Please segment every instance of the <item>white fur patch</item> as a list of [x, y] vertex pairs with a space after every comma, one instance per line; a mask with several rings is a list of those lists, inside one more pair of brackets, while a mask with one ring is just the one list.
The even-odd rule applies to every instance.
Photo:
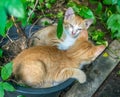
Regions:
[[63, 50], [67, 50], [69, 47], [73, 45], [76, 40], [76, 39], [71, 37], [68, 35], [67, 35], [65, 40], [59, 44], [58, 45], [58, 49]]

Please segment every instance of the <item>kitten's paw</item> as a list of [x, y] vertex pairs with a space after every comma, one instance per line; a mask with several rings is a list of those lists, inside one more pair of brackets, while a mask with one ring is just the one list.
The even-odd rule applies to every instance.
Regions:
[[81, 84], [82, 83], [86, 82], [86, 74], [82, 71], [80, 71], [80, 76], [78, 80]]

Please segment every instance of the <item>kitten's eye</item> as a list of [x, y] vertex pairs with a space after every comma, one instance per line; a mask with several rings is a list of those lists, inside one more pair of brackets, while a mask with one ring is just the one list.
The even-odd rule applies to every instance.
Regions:
[[77, 31], [81, 31], [83, 29], [80, 28], [78, 29], [77, 30]]
[[73, 25], [71, 23], [70, 26], [71, 27], [73, 28]]

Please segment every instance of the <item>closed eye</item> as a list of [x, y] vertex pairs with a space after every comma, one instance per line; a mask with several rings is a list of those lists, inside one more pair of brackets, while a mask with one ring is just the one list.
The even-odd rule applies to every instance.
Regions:
[[81, 31], [83, 29], [80, 28], [78, 29], [77, 30], [77, 31]]
[[73, 28], [74, 27], [71, 23], [70, 26], [71, 27]]

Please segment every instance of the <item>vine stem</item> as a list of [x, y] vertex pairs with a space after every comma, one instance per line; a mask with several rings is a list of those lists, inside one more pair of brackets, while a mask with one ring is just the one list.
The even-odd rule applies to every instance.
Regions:
[[32, 26], [30, 28], [29, 33], [29, 37], [31, 37], [33, 33], [32, 34], [32, 29], [36, 23], [40, 20], [41, 16], [32, 24]]
[[9, 37], [8, 33], [10, 29], [11, 28], [9, 28], [6, 34], [7, 38], [9, 39], [11, 43], [16, 43]]
[[39, 1], [40, 0], [36, 0], [34, 7], [32, 11], [27, 19], [27, 23], [28, 22], [33, 12], [34, 12], [37, 5]]
[[12, 21], [13, 19], [14, 24], [17, 29], [17, 31], [18, 35], [23, 36], [27, 39], [27, 37], [24, 32], [21, 28], [16, 22], [15, 18], [12, 16], [11, 17]]
[[9, 37], [8, 33], [10, 29], [11, 28], [9, 28], [6, 34], [7, 38], [11, 41], [10, 42], [17, 46], [20, 51], [22, 50], [17, 43], [16, 43]]

